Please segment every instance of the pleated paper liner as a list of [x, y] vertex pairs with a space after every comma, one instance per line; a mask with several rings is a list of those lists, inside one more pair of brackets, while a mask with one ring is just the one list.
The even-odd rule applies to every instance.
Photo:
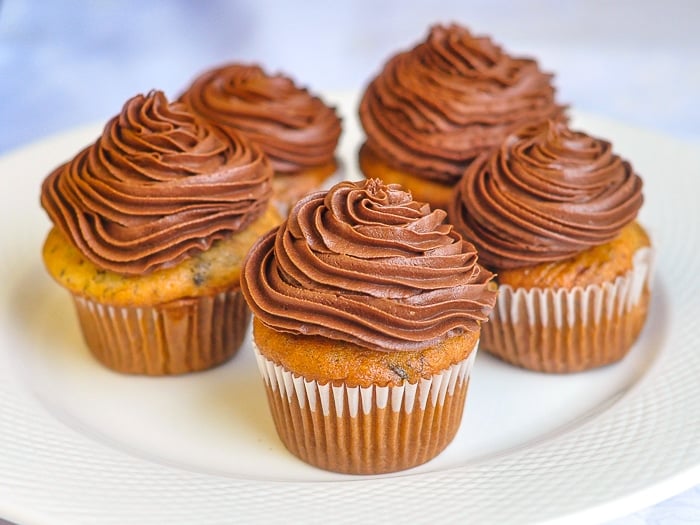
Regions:
[[153, 375], [172, 375], [207, 369], [227, 361], [236, 353], [244, 338], [250, 318], [250, 312], [238, 287], [215, 295], [181, 299], [157, 305], [139, 307], [106, 305], [81, 296], [73, 296], [80, 324], [86, 344], [94, 356], [107, 367], [122, 373]]
[[400, 386], [372, 386], [366, 387], [325, 384], [299, 376], [263, 356], [254, 344], [255, 353], [266, 390], [270, 408], [279, 437], [288, 450], [307, 463], [326, 470], [351, 474], [379, 474], [403, 470], [425, 463], [439, 454], [453, 439], [461, 422], [471, 371], [477, 352], [476, 346], [466, 359], [431, 377], [412, 384], [405, 382]]
[[636, 340], [645, 322], [650, 298], [653, 252], [652, 248], [643, 248], [634, 253], [632, 270], [612, 282], [570, 289], [514, 289], [506, 285], [500, 286], [497, 302], [488, 322], [482, 325], [481, 348], [511, 364], [536, 371], [559, 373], [577, 372], [613, 363], [623, 358]]

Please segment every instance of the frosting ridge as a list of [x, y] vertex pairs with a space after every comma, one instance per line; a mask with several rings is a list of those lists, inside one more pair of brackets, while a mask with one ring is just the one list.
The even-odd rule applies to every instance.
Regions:
[[480, 322], [486, 321], [495, 301], [495, 287], [489, 283], [493, 275], [478, 264], [476, 250], [444, 221], [446, 212], [415, 201], [397, 185], [385, 185], [376, 178], [363, 181], [339, 183], [327, 192], [316, 192], [299, 201], [285, 222], [260, 240], [249, 252], [241, 278], [241, 287], [253, 312], [262, 323], [278, 331], [343, 340], [376, 350], [418, 350], [432, 345], [454, 333], [478, 329]]
[[72, 159], [54, 170], [42, 183], [41, 203], [56, 227], [91, 261], [102, 268], [126, 275], [137, 274], [176, 264], [193, 253], [207, 249], [218, 239], [244, 228], [264, 212], [271, 196], [271, 167], [262, 153], [241, 136], [229, 135], [198, 119], [181, 103], [169, 103], [162, 91], [154, 91], [146, 95], [137, 95], [126, 102], [121, 112], [107, 123], [101, 136]]
[[563, 109], [555, 103], [552, 75], [543, 73], [533, 59], [511, 57], [487, 37], [473, 36], [466, 28], [454, 24], [447, 26], [437, 25], [432, 27], [426, 40], [410, 50], [394, 55], [367, 87], [360, 104], [360, 119], [367, 136], [366, 145], [392, 166], [431, 179], [448, 183], [455, 183], [468, 164], [484, 151], [496, 147], [508, 133], [527, 123], [560, 116]]
[[243, 132], [266, 153], [276, 172], [291, 173], [332, 162], [341, 132], [340, 119], [333, 108], [328, 106], [319, 98], [313, 95], [305, 88], [297, 86], [292, 79], [281, 74], [269, 75], [259, 66], [233, 63], [210, 70], [197, 77], [180, 98], [197, 114], [227, 129], [234, 129]]
[[614, 153], [610, 142], [570, 129], [563, 123], [550, 121], [543, 125], [523, 128], [507, 138], [499, 149], [490, 155], [483, 155], [467, 169], [455, 192], [455, 197], [449, 210], [450, 219], [458, 230], [477, 247], [481, 261], [492, 270], [510, 269], [567, 259], [587, 249], [613, 240], [625, 226], [634, 221], [643, 202], [642, 182], [629, 163]]

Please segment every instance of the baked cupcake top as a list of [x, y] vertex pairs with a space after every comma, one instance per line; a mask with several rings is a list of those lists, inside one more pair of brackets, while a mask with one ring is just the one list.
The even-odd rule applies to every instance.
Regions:
[[263, 324], [278, 331], [304, 335], [317, 335], [383, 351], [424, 349], [454, 334], [478, 329], [480, 322], [486, 321], [495, 301], [495, 285], [490, 282], [493, 275], [478, 264], [476, 250], [444, 221], [446, 213], [438, 209], [431, 211], [429, 205], [417, 202], [397, 185], [385, 185], [376, 178], [357, 182], [341, 182], [326, 192], [316, 192], [299, 201], [283, 224], [259, 240], [248, 254], [241, 278], [242, 290], [253, 313]]
[[190, 255], [207, 249], [217, 240], [245, 228], [265, 211], [271, 195], [271, 167], [261, 152], [244, 138], [234, 134], [227, 135], [215, 127], [198, 119], [181, 103], [169, 103], [162, 91], [153, 91], [147, 95], [137, 95], [126, 102], [121, 112], [107, 123], [101, 136], [70, 161], [57, 168], [42, 182], [41, 203], [56, 227], [92, 262], [101, 268], [125, 275], [139, 274], [178, 263]]
[[511, 57], [487, 37], [474, 36], [466, 29], [455, 24], [447, 26], [439, 25], [432, 27], [426, 40], [410, 50], [393, 56], [366, 89], [359, 108], [360, 119], [367, 136], [366, 145], [392, 166], [426, 178], [452, 184], [459, 178], [468, 164], [479, 154], [498, 145], [508, 133], [528, 122], [541, 121], [560, 115], [563, 109], [554, 102], [555, 91], [551, 83], [552, 75], [543, 73], [533, 59]]
[[279, 173], [293, 173], [332, 162], [341, 132], [340, 119], [333, 108], [328, 106], [319, 98], [310, 94], [307, 89], [297, 86], [292, 79], [281, 74], [270, 75], [257, 65], [229, 64], [205, 72], [195, 80], [180, 99], [190, 106], [195, 113], [227, 129], [240, 130], [260, 146], [269, 158], [275, 171]]
[[615, 239], [624, 227], [634, 221], [643, 202], [642, 181], [629, 164], [613, 152], [610, 142], [570, 129], [562, 123], [550, 121], [544, 125], [524, 128], [509, 136], [494, 154], [482, 156], [468, 168], [455, 191], [455, 197], [449, 211], [450, 219], [458, 230], [477, 247], [481, 263], [493, 270], [504, 270], [564, 260], [592, 247], [601, 245]]

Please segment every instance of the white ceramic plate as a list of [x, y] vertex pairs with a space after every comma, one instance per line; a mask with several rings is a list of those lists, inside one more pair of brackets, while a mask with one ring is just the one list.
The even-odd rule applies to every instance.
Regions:
[[[398, 474], [374, 477], [350, 477], [316, 470], [292, 457], [277, 440], [248, 341], [232, 362], [212, 371], [176, 378], [128, 377], [112, 373], [95, 362], [84, 348], [68, 294], [46, 277], [39, 252], [49, 224], [38, 203], [41, 180], [54, 167], [99, 135], [100, 125], [73, 130], [19, 150], [1, 159], [0, 256], [0, 515], [24, 524], [45, 524], [289, 522], [410, 522], [541, 523], [566, 519], [592, 523], [630, 513], [700, 482], [700, 259], [698, 206], [700, 153], [685, 144], [589, 116], [575, 116], [576, 127], [613, 139], [617, 151], [630, 159], [644, 179], [646, 200], [641, 219], [654, 239], [658, 252], [650, 317], [638, 344], [623, 362], [604, 369], [571, 376], [540, 375], [513, 368], [483, 354], [478, 356], [463, 423], [455, 440], [443, 454], [424, 466]], [[356, 98], [341, 95], [327, 97], [338, 104], [345, 118], [342, 152], [348, 177], [357, 178], [355, 153], [361, 137], [354, 114]]]

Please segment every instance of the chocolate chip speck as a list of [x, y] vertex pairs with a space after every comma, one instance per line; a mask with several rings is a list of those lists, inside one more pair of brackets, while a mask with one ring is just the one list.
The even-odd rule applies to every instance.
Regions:
[[398, 365], [392, 364], [388, 364], [389, 368], [398, 376], [403, 380], [404, 380], [408, 379], [408, 375], [406, 371], [401, 367]]

